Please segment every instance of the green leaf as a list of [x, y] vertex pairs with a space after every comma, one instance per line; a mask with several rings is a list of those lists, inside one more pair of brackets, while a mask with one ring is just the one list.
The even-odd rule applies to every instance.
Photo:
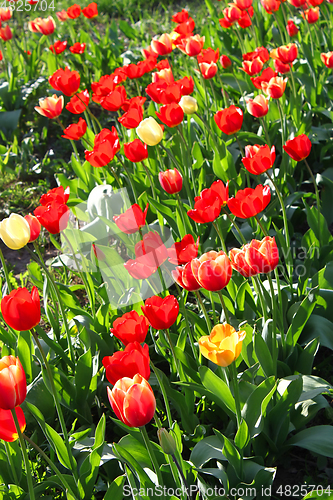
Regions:
[[222, 450], [223, 446], [219, 437], [216, 435], [214, 436], [210, 436], [199, 441], [194, 447], [191, 453], [190, 460], [197, 468], [201, 468], [205, 463], [212, 459], [223, 460], [227, 460], [227, 458], [223, 455]]
[[239, 478], [241, 476], [242, 462], [243, 459], [237, 449], [234, 445], [227, 437], [223, 436], [224, 438], [224, 442], [223, 453], [226, 457], [229, 463], [231, 464]]
[[202, 366], [199, 369], [199, 374], [204, 387], [217, 396], [226, 406], [230, 410], [234, 413], [236, 412], [235, 400], [227, 384], [216, 375], [208, 367]]
[[[48, 440], [55, 450], [58, 458], [61, 464], [68, 469], [72, 470], [71, 462], [69, 456], [68, 451], [64, 442], [60, 435], [52, 428], [49, 424], [45, 423], [45, 433], [48, 439]], [[75, 464], [75, 460], [73, 456], [73, 460]]]
[[305, 429], [301, 431], [297, 434], [287, 441], [286, 445], [293, 446], [298, 446], [328, 458], [333, 458], [333, 426], [325, 425], [321, 425], [319, 426], [315, 426]]
[[119, 22], [119, 27], [122, 32], [129, 38], [133, 40], [136, 40], [137, 38], [137, 31], [129, 25], [129, 23], [121, 19], [117, 22]]
[[243, 418], [237, 432], [235, 438], [235, 445], [241, 450], [245, 447], [246, 447], [250, 439], [248, 427], [246, 422]]
[[255, 353], [262, 368], [267, 378], [275, 373], [272, 356], [269, 350], [265, 341], [259, 333], [256, 333], [254, 337], [254, 347]]
[[[316, 297], [318, 293], [318, 287], [314, 287], [316, 288], [311, 289], [308, 294], [305, 298], [301, 303], [295, 315], [293, 316], [292, 321], [287, 333], [286, 338], [286, 342], [288, 346], [295, 346], [301, 334], [303, 329], [309, 318], [316, 304]], [[288, 350], [291, 351], [291, 349]]]
[[123, 476], [118, 476], [108, 487], [107, 493], [105, 495], [103, 499], [104, 500], [123, 500], [123, 487], [126, 480], [126, 475], [121, 475]]
[[310, 208], [304, 200], [305, 210], [306, 208], [307, 221], [310, 227], [314, 233], [316, 237], [322, 246], [323, 245], [327, 244], [333, 239], [328, 229], [326, 220], [322, 214], [318, 212], [317, 208], [313, 206]]
[[76, 395], [77, 405], [85, 401], [88, 393], [92, 375], [92, 357], [90, 349], [87, 352], [80, 356], [76, 363], [75, 376]]
[[266, 408], [276, 389], [275, 377], [272, 376], [263, 381], [250, 395], [243, 407], [242, 412], [242, 417], [246, 420], [251, 438], [255, 437], [261, 432], [263, 425], [263, 418], [266, 414]]

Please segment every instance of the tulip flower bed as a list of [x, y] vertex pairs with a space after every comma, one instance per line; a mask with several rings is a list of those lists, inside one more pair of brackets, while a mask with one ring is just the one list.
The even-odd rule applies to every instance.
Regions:
[[[30, 254], [26, 273], [15, 279], [1, 250], [0, 399], [0, 492], [3, 499], [152, 500], [159, 498], [176, 500], [332, 498], [333, 426], [330, 406], [333, 389], [330, 367], [333, 347], [333, 208], [332, 129], [333, 109], [333, 4], [322, 0], [237, 0], [231, 4], [206, 0], [206, 15], [199, 23], [189, 8], [170, 14], [167, 28], [148, 39], [128, 22], [101, 17], [97, 3], [68, 6], [57, 13], [52, 1], [47, 3], [48, 15], [38, 16], [46, 0], [10, 1], [0, 7], [2, 72], [0, 126], [0, 165], [2, 173], [24, 172], [28, 179], [46, 169], [54, 173], [54, 182], [27, 214], [10, 212], [0, 223], [0, 237], [8, 252]], [[45, 240], [57, 249], [57, 257], [44, 260]]]

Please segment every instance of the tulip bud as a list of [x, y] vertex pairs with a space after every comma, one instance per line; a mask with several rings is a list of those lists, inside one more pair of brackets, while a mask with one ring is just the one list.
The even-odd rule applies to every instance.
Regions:
[[183, 95], [179, 103], [179, 105], [183, 110], [186, 115], [190, 115], [195, 113], [196, 111], [197, 113], [198, 107], [197, 100], [194, 98], [190, 96], [186, 95]]
[[162, 140], [163, 136], [163, 130], [162, 128], [153, 117], [149, 117], [144, 119], [136, 129], [137, 134], [141, 140], [149, 146], [154, 146], [158, 144]]
[[23, 218], [28, 222], [30, 229], [30, 236], [29, 243], [35, 241], [39, 236], [41, 229], [41, 225], [37, 218], [30, 213]]
[[169, 434], [165, 428], [159, 428], [157, 432], [158, 438], [161, 446], [165, 454], [172, 455], [177, 451], [177, 446], [174, 438]]
[[9, 218], [4, 219], [0, 224], [0, 236], [5, 245], [9, 248], [13, 250], [18, 250], [22, 248], [29, 242], [30, 238], [30, 228], [28, 222], [22, 216], [18, 214], [12, 213]]

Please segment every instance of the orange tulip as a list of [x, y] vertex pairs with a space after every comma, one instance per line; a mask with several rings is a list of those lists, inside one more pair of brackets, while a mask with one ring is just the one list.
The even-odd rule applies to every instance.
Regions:
[[237, 332], [230, 324], [217, 324], [212, 330], [210, 335], [201, 337], [198, 342], [201, 354], [208, 359], [219, 366], [226, 367], [236, 360], [240, 354], [242, 349], [242, 342], [246, 335], [246, 331], [241, 331]]

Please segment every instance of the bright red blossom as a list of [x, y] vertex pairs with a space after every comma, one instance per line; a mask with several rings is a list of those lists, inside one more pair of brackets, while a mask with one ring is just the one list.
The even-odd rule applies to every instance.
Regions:
[[234, 105], [229, 106], [229, 107], [217, 112], [214, 116], [214, 119], [217, 125], [222, 132], [228, 135], [231, 135], [237, 132], [241, 129], [243, 121], [243, 111], [239, 108]]
[[86, 44], [84, 43], [76, 42], [73, 46], [69, 47], [69, 49], [72, 53], [79, 54], [83, 54], [85, 50], [86, 46]]
[[296, 161], [301, 161], [309, 156], [311, 149], [312, 144], [309, 138], [305, 134], [301, 134], [293, 139], [287, 141], [283, 148], [292, 159]]
[[237, 217], [246, 219], [254, 216], [258, 214], [266, 208], [270, 201], [271, 197], [271, 192], [269, 186], [258, 185], [255, 189], [247, 188], [243, 190], [239, 190], [234, 197], [229, 199], [228, 203], [228, 207], [233, 214]]
[[141, 227], [145, 225], [148, 208], [149, 204], [147, 203], [145, 210], [143, 212], [138, 204], [134, 204], [129, 208], [122, 214], [117, 216], [113, 216], [113, 220], [121, 231], [127, 234], [132, 234], [138, 231]]
[[174, 194], [180, 192], [182, 188], [183, 183], [183, 179], [181, 173], [176, 169], [169, 169], [163, 172], [159, 172], [159, 181], [163, 189], [169, 194]]
[[[18, 439], [18, 435], [13, 417], [11, 411], [12, 410], [6, 410], [0, 409], [0, 439], [1, 439], [7, 442], [13, 442]], [[16, 414], [19, 424], [22, 433], [24, 432], [26, 425], [25, 417], [22, 408], [18, 406], [14, 410]]]
[[117, 381], [125, 376], [135, 377], [134, 375], [139, 374], [143, 377], [148, 380], [150, 376], [150, 366], [149, 349], [147, 343], [142, 347], [139, 342], [135, 341], [135, 342], [127, 344], [124, 351], [117, 351], [111, 356], [107, 356], [103, 358], [102, 363], [106, 370], [106, 377], [111, 384], [115, 385]]
[[126, 158], [135, 163], [138, 162], [142, 161], [148, 158], [148, 149], [147, 144], [143, 143], [140, 139], [135, 139], [134, 141], [127, 143], [124, 144], [124, 154]]
[[30, 236], [29, 243], [35, 241], [39, 236], [41, 229], [41, 225], [40, 223], [36, 217], [29, 213], [24, 217], [27, 221], [29, 225], [30, 231]]
[[0, 408], [4, 410], [9, 410], [13, 409], [17, 406], [22, 404], [25, 399], [27, 390], [26, 377], [25, 373], [19, 359], [11, 355], [9, 356], [5, 356], [0, 359]]
[[211, 251], [204, 254], [198, 259], [193, 259], [191, 262], [191, 269], [195, 278], [202, 288], [211, 291], [218, 291], [223, 289], [229, 282], [232, 274], [232, 268], [228, 256], [222, 251], [219, 252]]
[[141, 306], [141, 308], [145, 316], [146, 316], [152, 327], [158, 330], [167, 329], [171, 327], [175, 322], [178, 316], [179, 310], [179, 304], [175, 296], [169, 295], [163, 299], [158, 296], [154, 296], [146, 299], [144, 306]]
[[180, 124], [183, 120], [184, 116], [184, 112], [182, 108], [176, 103], [171, 103], [165, 105], [161, 107], [159, 112], [156, 112], [156, 116], [166, 125], [171, 128], [176, 126]]
[[58, 54], [62, 53], [66, 48], [68, 43], [67, 41], [63, 41], [57, 40], [52, 46], [51, 44], [49, 48], [53, 53]]
[[146, 336], [148, 332], [149, 327], [149, 323], [144, 315], [140, 315], [134, 310], [124, 314], [113, 322], [113, 326], [110, 330], [112, 334], [120, 340], [125, 346], [132, 342], [136, 341], [140, 344], [145, 341]]
[[98, 14], [97, 3], [95, 2], [93, 2], [89, 4], [89, 5], [82, 9], [82, 13], [86, 18], [90, 19], [95, 18]]
[[64, 70], [60, 69], [53, 73], [53, 75], [49, 78], [49, 82], [52, 87], [56, 90], [63, 92], [67, 96], [71, 96], [75, 94], [78, 90], [80, 85], [80, 74], [76, 71], [71, 71], [67, 66]]
[[180, 242], [175, 242], [171, 247], [167, 249], [169, 260], [170, 263], [178, 265], [182, 265], [187, 263], [191, 261], [192, 259], [197, 257], [199, 244], [199, 236], [196, 242], [194, 242], [194, 237], [190, 234], [186, 234]]
[[81, 7], [77, 4], [75, 4], [71, 6], [67, 9], [67, 15], [70, 19], [74, 19], [80, 16], [81, 12]]
[[95, 137], [93, 150], [91, 151], [85, 150], [85, 159], [92, 165], [97, 168], [105, 166], [113, 159], [116, 154], [120, 149], [119, 139], [116, 128], [112, 126], [112, 130], [104, 129], [98, 134]]
[[253, 276], [262, 273], [268, 273], [272, 271], [277, 267], [279, 260], [279, 252], [274, 238], [267, 236], [263, 240], [259, 241], [255, 239], [248, 244], [244, 245], [243, 249], [233, 249], [228, 253], [232, 264], [232, 267], [245, 277]]
[[70, 140], [77, 140], [81, 139], [86, 132], [87, 128], [87, 124], [85, 120], [81, 118], [80, 118], [78, 123], [69, 125], [64, 131], [64, 135], [61, 136], [63, 137]]
[[90, 98], [88, 90], [87, 89], [73, 96], [70, 100], [66, 106], [67, 110], [74, 114], [80, 114], [84, 112], [87, 107], [89, 103]]
[[268, 145], [259, 146], [258, 144], [253, 146], [246, 146], [245, 151], [246, 157], [242, 158], [243, 165], [249, 172], [255, 175], [259, 175], [263, 173], [272, 168], [276, 155], [274, 146], [270, 149]]
[[19, 331], [25, 331], [34, 328], [40, 321], [41, 312], [40, 311], [40, 300], [37, 287], [33, 286], [31, 293], [25, 288], [20, 288], [13, 290], [1, 300], [1, 311], [4, 320], [12, 329]]
[[68, 206], [64, 204], [60, 204], [53, 202], [45, 206], [39, 206], [34, 210], [34, 214], [45, 229], [52, 234], [57, 234], [66, 228], [69, 220], [70, 210]]

